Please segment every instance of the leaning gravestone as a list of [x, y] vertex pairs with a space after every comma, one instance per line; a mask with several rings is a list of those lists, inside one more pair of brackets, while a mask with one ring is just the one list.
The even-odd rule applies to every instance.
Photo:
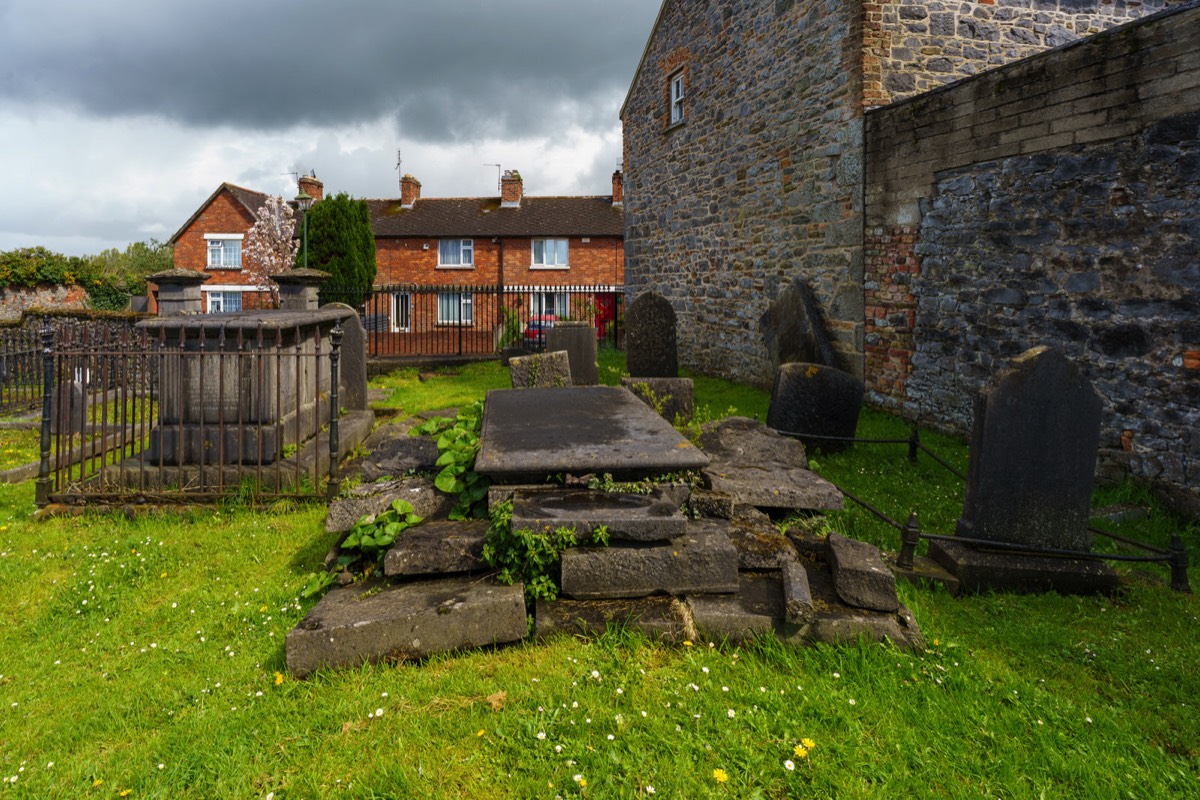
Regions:
[[666, 298], [654, 292], [645, 292], [637, 297], [630, 305], [626, 314], [626, 331], [627, 369], [631, 377], [673, 378], [678, 376], [676, 317], [674, 309]]
[[807, 447], [817, 447], [827, 452], [836, 452], [846, 449], [855, 433], [865, 390], [863, 381], [836, 368], [812, 363], [791, 363], [780, 366], [777, 370], [766, 421], [768, 426], [784, 433], [797, 435]]
[[573, 386], [569, 357], [567, 351], [553, 351], [511, 358], [509, 363], [512, 388], [564, 388]]
[[[1060, 353], [1041, 346], [1020, 355], [976, 401], [964, 510], [957, 527], [957, 536], [1033, 550], [1091, 551], [1088, 524], [1091, 490], [1099, 442], [1102, 402], [1080, 370]], [[970, 590], [1057, 591], [1064, 594], [1111, 591], [1117, 589], [1118, 577], [1107, 565], [1091, 559], [1031, 554], [977, 546], [948, 539], [930, 542], [929, 554]]]
[[1078, 368], [1058, 351], [1041, 346], [1019, 356], [976, 401], [964, 511], [956, 529], [960, 535], [1033, 547], [1086, 551], [1090, 549], [1088, 526], [1091, 491], [1099, 443], [1102, 401]]

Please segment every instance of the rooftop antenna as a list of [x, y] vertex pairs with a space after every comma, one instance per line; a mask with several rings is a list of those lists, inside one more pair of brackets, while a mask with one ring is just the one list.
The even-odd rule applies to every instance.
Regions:
[[484, 166], [493, 166], [497, 168], [497, 191], [500, 192], [502, 191], [501, 164], [486, 164], [485, 162]]
[[[404, 174], [402, 168], [402, 156], [401, 149], [397, 147], [396, 156], [396, 164], [394, 169], [398, 172], [398, 176], [401, 180]], [[403, 191], [402, 187], [400, 191]]]
[[293, 184], [298, 184], [299, 173], [296, 171], [289, 172], [285, 172], [280, 175], [290, 175], [293, 179]]

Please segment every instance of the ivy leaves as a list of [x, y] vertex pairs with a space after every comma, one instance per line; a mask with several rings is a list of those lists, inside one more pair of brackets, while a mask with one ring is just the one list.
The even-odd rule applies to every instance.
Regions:
[[432, 419], [413, 429], [413, 435], [438, 435], [437, 444], [440, 455], [435, 465], [441, 469], [434, 479], [435, 487], [444, 493], [456, 496], [456, 503], [448, 515], [451, 520], [478, 519], [487, 518], [487, 495], [489, 480], [473, 470], [480, 444], [484, 401], [480, 400], [460, 410], [455, 421], [442, 417]]

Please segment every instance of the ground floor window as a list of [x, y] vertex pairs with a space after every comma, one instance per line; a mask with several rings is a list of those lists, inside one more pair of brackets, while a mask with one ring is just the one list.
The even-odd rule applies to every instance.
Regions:
[[438, 324], [464, 324], [469, 325], [473, 324], [473, 309], [472, 294], [465, 292], [439, 292], [438, 297]]
[[540, 316], [551, 315], [559, 317], [569, 316], [569, 295], [564, 292], [531, 292], [530, 297], [530, 313], [534, 316]]
[[208, 313], [233, 313], [242, 311], [242, 298], [240, 292], [232, 291], [215, 291], [207, 293], [208, 303]]
[[391, 320], [391, 331], [396, 332], [409, 332], [411, 328], [411, 293], [393, 293], [392, 297]]

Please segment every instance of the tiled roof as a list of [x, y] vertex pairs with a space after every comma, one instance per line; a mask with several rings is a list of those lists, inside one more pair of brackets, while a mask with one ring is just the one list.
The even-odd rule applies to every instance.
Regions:
[[222, 191], [227, 191], [249, 212], [252, 219], [257, 220], [257, 210], [262, 207], [268, 196], [267, 194], [248, 189], [224, 182], [209, 196], [167, 242], [169, 244], [173, 245], [184, 232], [198, 219], [201, 214], [216, 198]]
[[412, 209], [403, 209], [399, 200], [367, 200], [373, 231], [377, 238], [418, 236], [423, 237], [467, 236], [474, 237], [505, 236], [624, 236], [623, 210], [613, 206], [611, 197], [526, 197], [522, 199], [519, 207], [501, 207], [499, 198], [432, 198], [416, 200]]

